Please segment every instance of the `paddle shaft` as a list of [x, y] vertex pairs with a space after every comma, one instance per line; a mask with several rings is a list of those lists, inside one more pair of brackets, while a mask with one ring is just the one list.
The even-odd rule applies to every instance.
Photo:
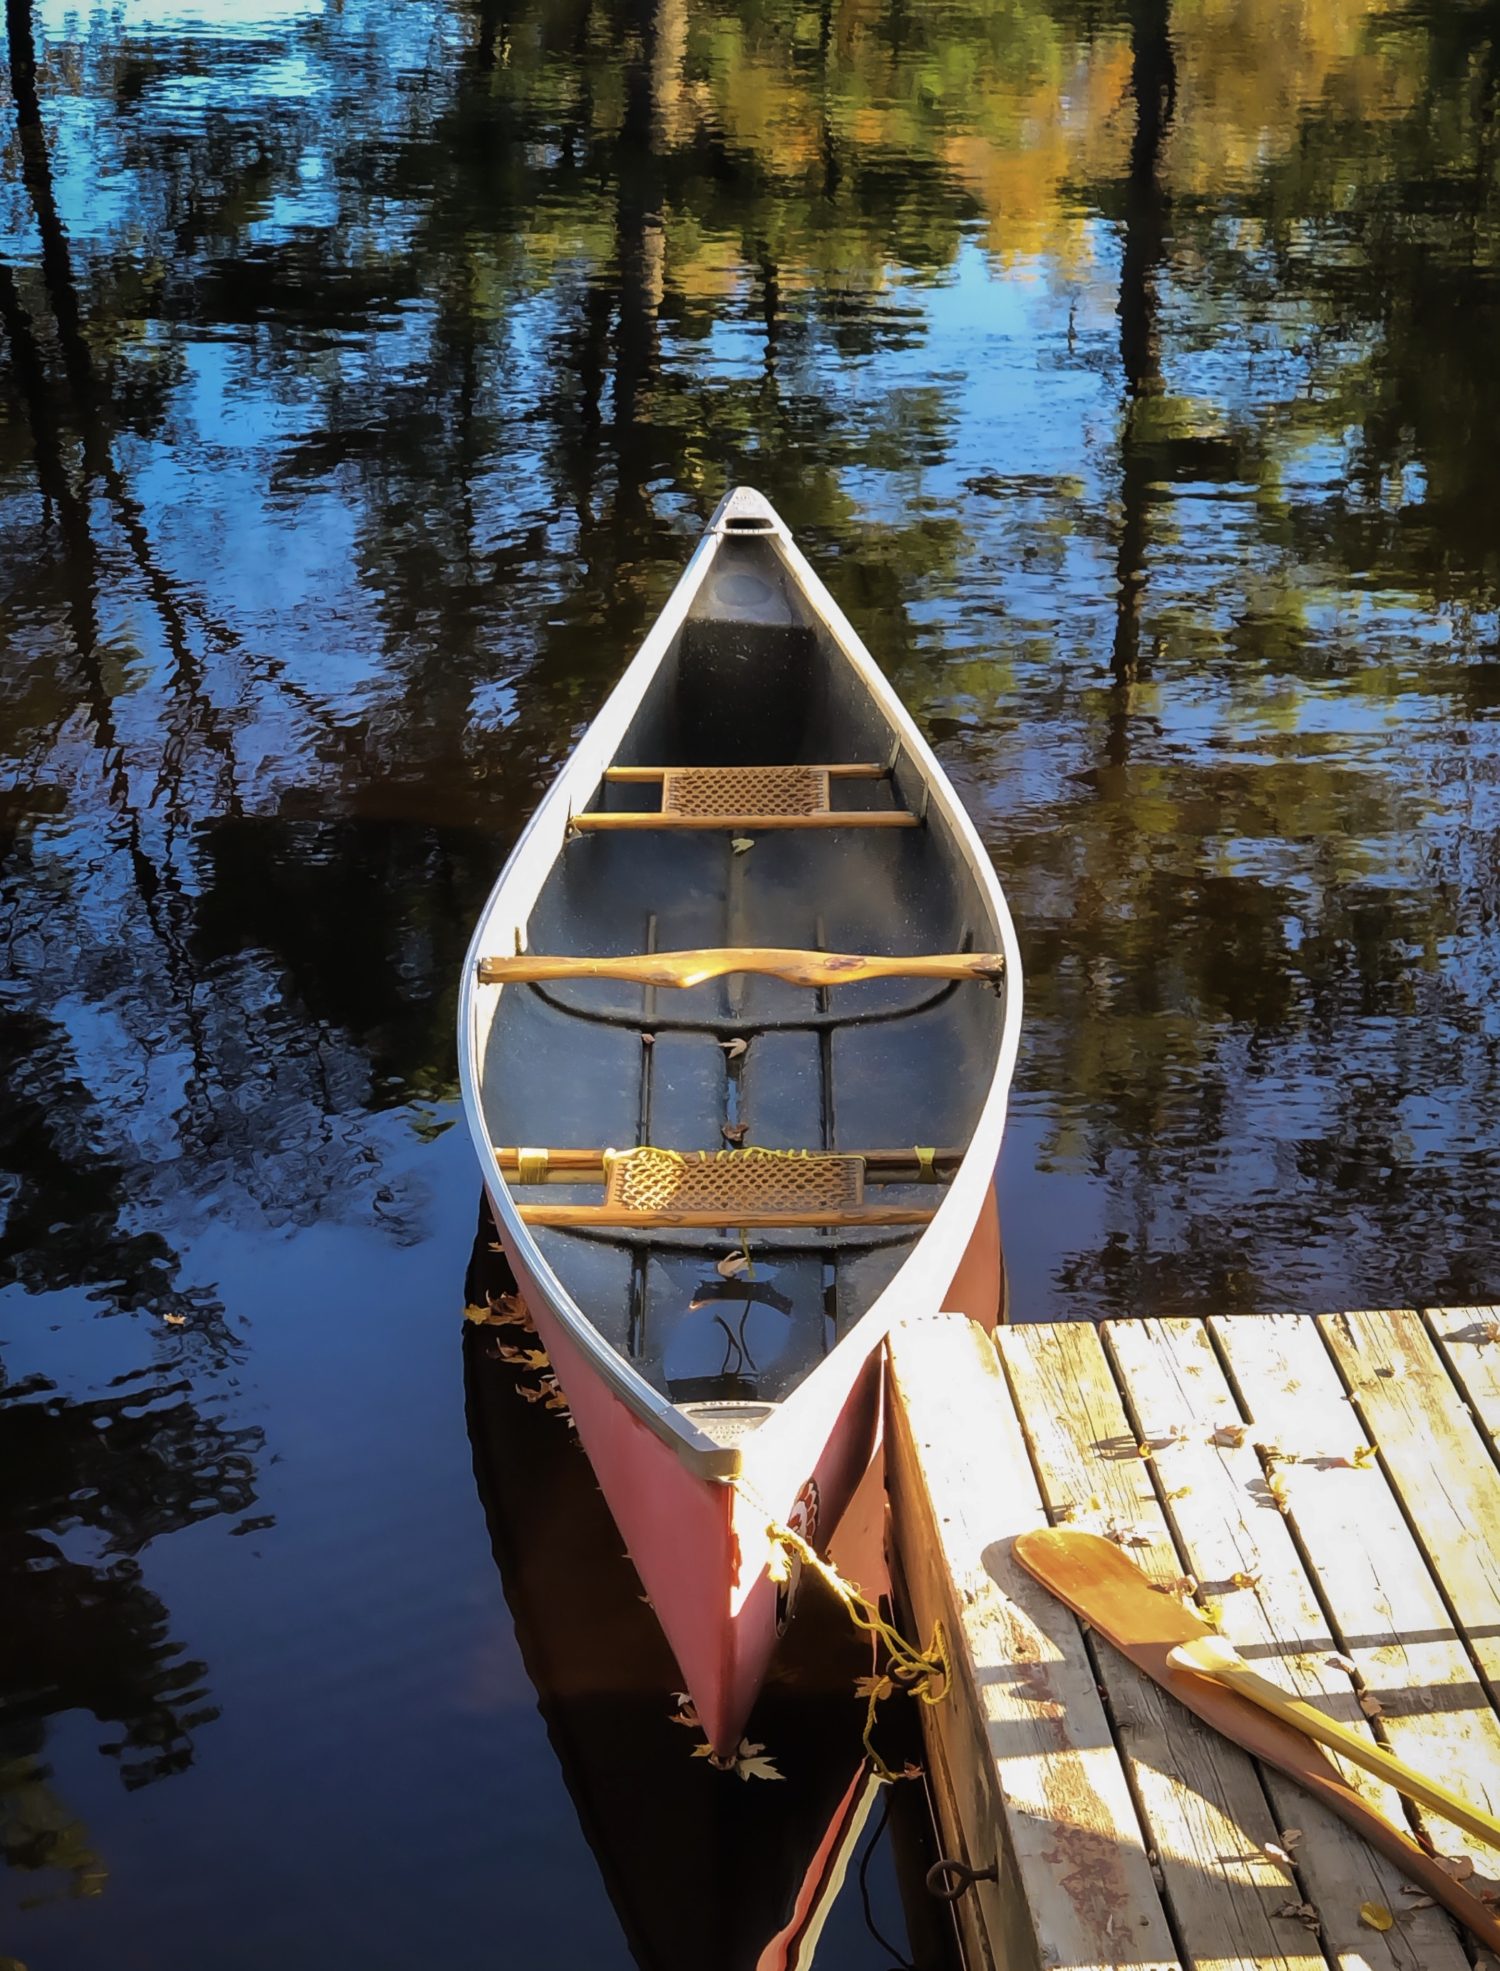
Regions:
[[1248, 1698], [1263, 1709], [1394, 1786], [1402, 1794], [1426, 1806], [1490, 1846], [1500, 1847], [1500, 1821], [1476, 1808], [1434, 1780], [1414, 1770], [1367, 1735], [1344, 1726], [1261, 1675], [1222, 1642], [1206, 1641], [1180, 1644], [1169, 1654], [1168, 1662], [1211, 1677]]

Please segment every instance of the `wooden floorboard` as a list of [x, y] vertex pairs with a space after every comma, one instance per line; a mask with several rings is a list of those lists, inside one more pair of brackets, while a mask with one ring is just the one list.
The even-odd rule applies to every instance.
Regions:
[[[1166, 1590], [1194, 1598], [1256, 1667], [1493, 1812], [1500, 1811], [1500, 1310], [1486, 1307], [1323, 1317], [1261, 1316], [1014, 1327], [992, 1340], [956, 1315], [900, 1326], [892, 1338], [893, 1518], [917, 1620], [948, 1624], [957, 1667], [952, 1702], [926, 1713], [945, 1836], [975, 1866], [998, 1858], [999, 1879], [972, 1892], [964, 1930], [973, 1968], [1173, 1966], [1200, 1971], [1466, 1971], [1473, 1959], [1441, 1910], [1417, 1907], [1398, 1873], [1340, 1821], [1197, 1721], [1100, 1639], [1092, 1637], [1009, 1559], [1010, 1541], [1026, 1527], [1061, 1522], [1111, 1536]], [[1482, 1891], [1497, 1857], [1353, 1766], [1343, 1768], [1368, 1799], [1451, 1858]], [[1370, 1927], [1369, 1907], [1396, 1912], [1391, 1929]]]

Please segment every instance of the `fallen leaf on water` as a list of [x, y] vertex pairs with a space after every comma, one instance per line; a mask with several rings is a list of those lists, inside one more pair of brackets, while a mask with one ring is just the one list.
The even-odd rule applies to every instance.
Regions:
[[1384, 1932], [1393, 1928], [1394, 1918], [1390, 1909], [1382, 1903], [1367, 1901], [1359, 1906], [1359, 1919], [1362, 1924], [1376, 1931]]
[[184, 1314], [176, 1312], [166, 1312], [163, 1316], [164, 1324], [174, 1327], [180, 1327], [186, 1325], [187, 1318]]
[[728, 1757], [722, 1757], [716, 1753], [711, 1745], [706, 1743], [693, 1749], [693, 1757], [707, 1759], [719, 1770], [736, 1772], [741, 1779], [747, 1781], [752, 1778], [780, 1781], [785, 1777], [777, 1771], [771, 1758], [766, 1756], [764, 1744], [742, 1739], [736, 1754]]
[[731, 1278], [748, 1270], [750, 1263], [748, 1255], [740, 1249], [728, 1254], [716, 1264], [716, 1272], [723, 1277]]
[[719, 1043], [727, 1058], [731, 1060], [741, 1057], [748, 1050], [748, 1042], [742, 1038], [736, 1037]]
[[764, 1746], [742, 1741], [736, 1768], [741, 1778], [747, 1781], [752, 1778], [780, 1781], [783, 1777], [776, 1768], [771, 1758], [760, 1756], [764, 1751]]
[[731, 838], [731, 849], [737, 855], [746, 853], [755, 846], [753, 838], [740, 836]]
[[484, 1306], [467, 1306], [464, 1311], [466, 1320], [476, 1323], [496, 1326], [515, 1325], [535, 1333], [534, 1324], [520, 1296], [512, 1294], [498, 1295], [489, 1294]]

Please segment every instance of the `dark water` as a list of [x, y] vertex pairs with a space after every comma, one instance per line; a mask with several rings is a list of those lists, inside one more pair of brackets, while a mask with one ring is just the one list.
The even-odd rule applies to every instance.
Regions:
[[[932, 736], [996, 853], [1028, 959], [1026, 1034], [1001, 1184], [1014, 1303], [1021, 1317], [1455, 1301], [1497, 1291], [1500, 446], [1500, 10], [1351, 0], [504, 5], [376, 0], [9, 0], [0, 126], [0, 1063], [0, 1951], [42, 1968], [629, 1964], [607, 1845], [544, 1722], [492, 1551], [528, 1496], [480, 1497], [457, 1316], [477, 1188], [454, 1102], [453, 997], [468, 926], [512, 836], [653, 615], [723, 487], [749, 480], [774, 498]], [[850, 1887], [835, 1908], [818, 1962], [883, 1971]], [[870, 1874], [878, 1916], [899, 1934], [898, 1860], [883, 1837]], [[664, 1836], [657, 1890], [693, 1864]]]

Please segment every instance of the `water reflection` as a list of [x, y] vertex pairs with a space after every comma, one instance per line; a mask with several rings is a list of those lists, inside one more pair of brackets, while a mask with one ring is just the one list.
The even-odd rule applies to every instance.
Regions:
[[[465, 934], [502, 853], [654, 613], [723, 486], [746, 478], [775, 499], [941, 749], [1000, 864], [1028, 953], [1028, 1028], [1001, 1186], [1018, 1316], [1460, 1300], [1496, 1291], [1498, 586], [1493, 338], [1499, 285], [1494, 9], [1357, 0], [939, 0], [714, 0], [407, 0], [126, 0], [108, 9], [12, 0], [0, 108], [0, 1071], [0, 1442], [5, 1580], [28, 1613], [3, 1668], [4, 1850], [34, 1877], [96, 1885], [106, 1849], [115, 1934], [168, 1933], [129, 1885], [156, 1877], [133, 1815], [241, 1771], [237, 1728], [318, 1739], [291, 1668], [328, 1613], [292, 1528], [299, 1470], [346, 1473], [369, 1568], [465, 1567], [463, 1539], [400, 1550], [373, 1508], [391, 1457], [364, 1410], [401, 1334], [413, 1388], [431, 1344], [389, 1296], [451, 1277], [454, 1186], [471, 1182], [454, 1122], [451, 1016]], [[301, 1612], [250, 1672], [217, 1614], [255, 1579]], [[432, 1522], [461, 1525], [466, 1484], [443, 1462], [451, 1416], [423, 1449]], [[352, 1402], [325, 1337], [380, 1305], [388, 1325], [357, 1348]], [[95, 1719], [114, 1774], [171, 1783], [98, 1792], [77, 1718]], [[303, 1933], [325, 1958], [349, 1897], [308, 1902]], [[464, 1911], [463, 1837], [451, 1825], [432, 1868]], [[230, 1899], [235, 1865], [220, 1852], [200, 1872]], [[455, 1750], [423, 1779], [457, 1798]], [[106, 1949], [80, 1914], [71, 1959]], [[349, 1736], [319, 1770], [362, 1770]], [[370, 1705], [396, 1672], [366, 1660]]]
[[[728, 1971], [790, 1971], [811, 1966], [848, 1878], [829, 1955], [837, 1961], [840, 1928], [857, 1936], [856, 1897], [870, 1912], [865, 1944], [874, 1963], [882, 1918], [899, 1957], [925, 1971], [950, 1971], [955, 1962], [943, 1911], [928, 1900], [921, 1880], [932, 1860], [921, 1788], [904, 1781], [884, 1790], [872, 1774], [861, 1740], [865, 1707], [852, 1695], [856, 1679], [871, 1669], [871, 1652], [835, 1599], [810, 1584], [746, 1735], [766, 1773], [738, 1780], [693, 1755], [703, 1733], [672, 1710], [676, 1668], [585, 1459], [562, 1417], [521, 1397], [536, 1379], [509, 1361], [529, 1338], [516, 1328], [471, 1327], [466, 1334], [465, 1386], [476, 1477], [520, 1648], [581, 1824], [639, 1971], [676, 1971], [711, 1963]], [[467, 1292], [475, 1305], [513, 1285], [483, 1211]], [[914, 1719], [898, 1709], [880, 1723], [882, 1757], [898, 1765], [921, 1752]], [[893, 1870], [914, 1927], [909, 1933]]]

